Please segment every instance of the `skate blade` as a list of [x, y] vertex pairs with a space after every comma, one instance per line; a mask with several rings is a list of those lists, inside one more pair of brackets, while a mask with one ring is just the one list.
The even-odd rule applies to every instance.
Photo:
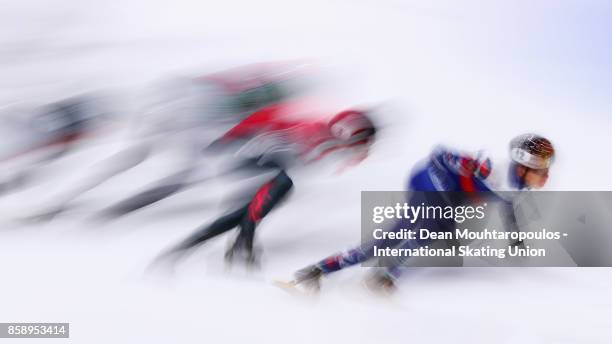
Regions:
[[317, 292], [305, 290], [299, 287], [295, 281], [291, 281], [273, 280], [272, 283], [279, 288], [284, 291], [294, 296], [305, 298], [312, 298], [318, 295]]
[[295, 282], [291, 281], [287, 282], [288, 281], [277, 280], [273, 280], [272, 283], [278, 287], [284, 290], [287, 290], [292, 291], [297, 290]]

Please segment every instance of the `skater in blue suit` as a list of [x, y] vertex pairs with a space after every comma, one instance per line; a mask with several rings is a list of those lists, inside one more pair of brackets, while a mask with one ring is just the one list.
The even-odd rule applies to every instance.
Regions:
[[[486, 192], [496, 196], [498, 200], [509, 206], [510, 216], [514, 218], [511, 207], [512, 201], [497, 193], [499, 191], [517, 191], [543, 187], [548, 179], [548, 170], [554, 156], [554, 148], [549, 140], [541, 136], [533, 134], [524, 134], [513, 139], [510, 146], [510, 163], [507, 168], [499, 167], [495, 171], [491, 160], [481, 155], [474, 156], [439, 147], [434, 150], [423, 166], [415, 169], [409, 179], [407, 190], [414, 191], [408, 200], [408, 204], [417, 206], [423, 203], [430, 205], [449, 206], [457, 205], [466, 199], [448, 199], [448, 192], [455, 192], [459, 195], [467, 195], [471, 192]], [[413, 249], [427, 244], [431, 241], [416, 239], [392, 242], [388, 238], [372, 241], [340, 253], [334, 254], [296, 272], [294, 280], [290, 284], [302, 286], [309, 291], [319, 291], [321, 277], [354, 265], [362, 263], [374, 257], [374, 246], [383, 247], [395, 246], [396, 248]], [[399, 276], [401, 270], [399, 265], [392, 265], [375, 274], [368, 282], [368, 286], [376, 289], [390, 291], [395, 289], [395, 282]], [[453, 230], [456, 223], [451, 219], [419, 219], [419, 223], [409, 224], [415, 228], [428, 228], [437, 232]], [[404, 220], [399, 222], [389, 231], [398, 231], [407, 227], [408, 223]], [[514, 220], [511, 224], [516, 225]]]

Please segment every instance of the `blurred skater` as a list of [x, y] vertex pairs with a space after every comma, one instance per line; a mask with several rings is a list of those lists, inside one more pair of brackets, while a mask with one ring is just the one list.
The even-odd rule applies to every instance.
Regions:
[[[237, 228], [238, 234], [232, 245], [225, 253], [225, 259], [229, 264], [238, 258], [250, 265], [257, 263], [257, 256], [254, 250], [254, 240], [256, 229], [260, 222], [287, 197], [293, 186], [291, 171], [324, 160], [328, 157], [342, 158], [341, 169], [357, 164], [367, 157], [370, 147], [374, 141], [376, 129], [367, 112], [356, 110], [343, 111], [328, 119], [296, 119], [296, 113], [301, 112], [290, 104], [276, 104], [263, 109], [250, 116], [230, 130], [214, 144], [218, 150], [239, 142], [247, 142], [240, 146], [238, 154], [256, 168], [275, 171], [275, 176], [260, 186], [254, 196], [223, 216], [199, 229], [192, 235], [160, 256], [159, 260], [178, 259], [198, 246], [219, 235]], [[311, 116], [310, 118], [321, 118], [326, 116]]]
[[[502, 211], [506, 212], [507, 231], [516, 230], [516, 220], [513, 212], [511, 199], [496, 193], [498, 191], [539, 189], [545, 185], [548, 179], [549, 168], [554, 158], [555, 150], [549, 140], [536, 134], [524, 134], [511, 140], [509, 153], [511, 162], [507, 168], [495, 168], [490, 159], [484, 156], [461, 153], [445, 148], [436, 148], [423, 166], [415, 169], [408, 180], [407, 191], [417, 191], [409, 195], [408, 204], [417, 207], [423, 203], [435, 206], [456, 206], [468, 201], [471, 192], [482, 192], [497, 198], [503, 204]], [[385, 239], [368, 242], [346, 251], [329, 256], [296, 272], [295, 279], [288, 284], [303, 287], [309, 291], [319, 291], [321, 278], [342, 269], [362, 263], [374, 257], [374, 246], [412, 249], [427, 245], [431, 240], [418, 239], [399, 241]], [[398, 260], [386, 268], [379, 269], [367, 282], [368, 286], [375, 290], [391, 291], [395, 289], [396, 281], [401, 273], [402, 260]], [[413, 224], [406, 220], [399, 220], [390, 231], [398, 231], [409, 226], [416, 228], [425, 228], [437, 232], [452, 231], [455, 227], [454, 219], [421, 219]], [[457, 192], [458, 197], [449, 198], [446, 192]], [[519, 241], [514, 245], [522, 245]]]

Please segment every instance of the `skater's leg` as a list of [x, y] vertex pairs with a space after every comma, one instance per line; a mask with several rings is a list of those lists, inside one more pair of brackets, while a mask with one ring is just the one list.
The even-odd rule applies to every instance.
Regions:
[[92, 176], [83, 181], [83, 183], [76, 185], [74, 189], [67, 193], [67, 195], [64, 199], [64, 202], [68, 202], [79, 195], [103, 183], [111, 178], [136, 166], [143, 162], [148, 156], [152, 147], [146, 144], [134, 146], [116, 154], [94, 166], [92, 169], [94, 172]]
[[84, 193], [96, 187], [117, 175], [130, 169], [140, 164], [149, 156], [152, 147], [148, 144], [140, 144], [129, 148], [116, 154], [92, 167], [92, 174], [77, 183], [71, 188], [62, 194], [54, 197], [54, 205], [47, 210], [30, 218], [37, 219], [43, 220], [50, 219], [66, 210], [74, 200]]
[[170, 254], [181, 252], [184, 252], [194, 247], [199, 245], [212, 238], [238, 226], [247, 212], [248, 206], [245, 206], [237, 210], [220, 218], [209, 225], [202, 228], [183, 241], [168, 252]]
[[[350, 249], [330, 256], [318, 262], [315, 266], [325, 274], [331, 273], [354, 265], [362, 263], [374, 257], [374, 247], [391, 247], [396, 245], [397, 241], [389, 239], [381, 239], [377, 240], [373, 240]], [[409, 223], [406, 221], [398, 221], [388, 232], [397, 232], [404, 228], [408, 228]]]
[[232, 262], [235, 254], [244, 254], [244, 258], [246, 259], [247, 263], [253, 263], [255, 260], [255, 256], [253, 252], [253, 246], [256, 223], [250, 220], [248, 213], [243, 217], [239, 225], [240, 227], [240, 231], [232, 245], [225, 253], [225, 258], [227, 262]]
[[[195, 184], [200, 183], [213, 178], [214, 176], [208, 176], [204, 178], [196, 179], [190, 178], [196, 168], [195, 164], [168, 177], [164, 178], [157, 182], [151, 187], [112, 206], [103, 212], [102, 216], [122, 216], [165, 199]], [[270, 165], [257, 165], [255, 160], [247, 160], [223, 172], [219, 175], [227, 176], [232, 174], [247, 173], [251, 176], [257, 172], [259, 173], [277, 167]]]
[[226, 258], [231, 259], [235, 252], [241, 250], [245, 250], [248, 256], [252, 258], [253, 245], [255, 230], [258, 223], [275, 207], [285, 198], [293, 186], [293, 182], [285, 172], [283, 170], [270, 181], [260, 187], [247, 207], [247, 212], [240, 223], [240, 232], [233, 245], [227, 253]]
[[313, 265], [308, 266], [299, 270], [295, 273], [295, 277], [292, 283], [296, 285], [301, 284], [307, 291], [316, 292], [320, 289], [320, 280], [322, 276], [338, 271], [346, 267], [349, 267], [367, 261], [373, 257], [373, 249], [375, 245], [390, 245], [386, 240], [375, 240], [340, 253], [332, 255], [324, 259]]
[[250, 220], [256, 223], [260, 221], [276, 206], [281, 202], [292, 188], [293, 187], [293, 183], [289, 176], [283, 170], [277, 175], [272, 180], [260, 187], [250, 203], [248, 209], [248, 216]]
[[[373, 240], [369, 242], [340, 253], [332, 255], [324, 259], [313, 265], [308, 266], [299, 270], [295, 273], [295, 277], [292, 283], [296, 285], [298, 284], [303, 285], [308, 291], [317, 292], [320, 288], [320, 278], [324, 275], [332, 273], [340, 270], [366, 261], [372, 258], [374, 254], [374, 246], [388, 246], [393, 244], [388, 240], [382, 239], [380, 240]], [[402, 228], [402, 223], [399, 222], [391, 229], [396, 231]]]
[[169, 177], [164, 178], [156, 183], [151, 187], [116, 204], [103, 211], [102, 215], [114, 217], [122, 216], [165, 199], [181, 191], [190, 185], [189, 178], [193, 170], [192, 168], [188, 168]]
[[[295, 275], [294, 283], [304, 283], [315, 289], [319, 289], [319, 280], [322, 275], [332, 273], [351, 266], [362, 263], [374, 257], [374, 247], [394, 247], [399, 243], [395, 240], [389, 239], [379, 239], [364, 243], [358, 246], [343, 252], [332, 255], [314, 264], [297, 271]], [[410, 223], [407, 219], [403, 219], [395, 223], [393, 227], [388, 230], [390, 232], [397, 232], [404, 228], [416, 228], [420, 226], [420, 223]], [[410, 194], [408, 203], [418, 205], [423, 201], [423, 193]]]
[[[377, 291], [392, 292], [395, 288], [396, 282], [406, 270], [407, 264], [410, 260], [409, 256], [405, 257], [402, 256], [398, 257], [386, 257], [379, 261], [381, 268], [377, 269], [371, 278], [368, 279], [366, 285], [371, 289]], [[445, 219], [426, 219], [420, 221], [419, 228], [426, 228], [436, 232], [451, 232], [454, 228], [454, 221]], [[432, 243], [432, 239], [405, 239], [394, 247], [403, 250], [414, 250], [418, 248]], [[457, 257], [453, 263], [454, 266], [461, 266], [463, 262], [462, 257]], [[446, 242], [446, 244], [452, 246], [457, 244], [455, 240]]]

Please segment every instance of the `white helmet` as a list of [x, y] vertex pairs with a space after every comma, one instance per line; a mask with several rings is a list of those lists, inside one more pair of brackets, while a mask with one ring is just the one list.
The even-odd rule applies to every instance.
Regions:
[[534, 169], [545, 169], [549, 167], [553, 160], [555, 152], [553, 145], [548, 139], [536, 134], [529, 133], [518, 136], [511, 141], [510, 148], [510, 153], [512, 160], [521, 165]]

